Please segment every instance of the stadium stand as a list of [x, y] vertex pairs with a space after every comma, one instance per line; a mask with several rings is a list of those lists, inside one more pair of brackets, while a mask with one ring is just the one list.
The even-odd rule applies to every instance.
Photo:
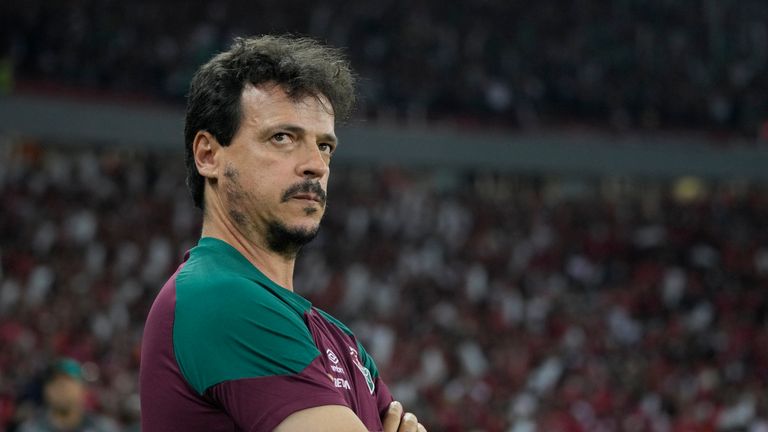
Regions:
[[[484, 173], [336, 166], [327, 215], [320, 237], [306, 249], [299, 261], [296, 286], [319, 307], [332, 310], [352, 326], [370, 348], [394, 393], [436, 431], [614, 431], [768, 431], [768, 400], [764, 391], [768, 377], [768, 303], [764, 294], [768, 280], [768, 240], [764, 226], [768, 210], [765, 187], [741, 183], [704, 184], [694, 181], [629, 184], [597, 179], [574, 184], [561, 179]], [[173, 155], [89, 147], [63, 149], [28, 141], [5, 140], [0, 180], [2, 257], [0, 301], [0, 424], [10, 431], [39, 399], [39, 374], [54, 356], [71, 356], [84, 362], [93, 407], [129, 426], [136, 418], [135, 394], [141, 326], [154, 294], [198, 234], [198, 215], [190, 210], [181, 163], [167, 163]]]
[[[358, 163], [369, 155], [361, 152], [334, 166], [328, 212], [320, 235], [299, 259], [296, 286], [318, 306], [336, 314], [362, 337], [396, 396], [432, 431], [571, 431], [768, 432], [768, 202], [762, 148], [768, 138], [768, 3], [762, 0], [499, 1], [384, 0], [375, 2], [291, 0], [252, 2], [202, 0], [193, 7], [179, 2], [67, 0], [0, 2], [0, 212], [0, 432], [11, 432], [41, 404], [41, 377], [52, 360], [66, 355], [82, 362], [91, 408], [118, 421], [126, 432], [138, 430], [137, 376], [142, 325], [155, 293], [199, 234], [199, 218], [186, 194], [180, 148], [179, 110], [193, 69], [240, 34], [301, 32], [346, 48], [361, 79], [361, 108], [353, 138], [360, 142], [379, 125], [389, 129], [368, 140], [377, 145], [399, 135], [401, 126], [429, 146], [440, 140], [453, 148], [478, 144], [467, 137], [513, 129], [515, 148], [502, 137], [487, 145], [519, 151], [503, 169], [459, 165], [464, 153], [441, 155], [454, 166]], [[617, 175], [588, 144], [597, 137], [626, 153]], [[727, 156], [686, 146], [700, 141], [722, 148], [752, 143], [754, 152]], [[667, 132], [651, 152], [633, 152], [648, 142], [645, 134]], [[676, 178], [680, 166], [718, 178]], [[131, 118], [118, 139], [109, 135], [124, 114]], [[160, 119], [139, 132], [135, 125], [149, 118]], [[402, 141], [389, 152], [406, 155]], [[571, 164], [571, 176], [557, 175]]]
[[276, 2], [200, 1], [193, 7], [180, 7], [177, 2], [132, 1], [103, 3], [91, 0], [5, 2], [1, 7], [0, 53], [15, 72], [17, 89], [70, 86], [180, 102], [194, 68], [239, 35], [278, 32], [302, 33], [323, 39], [335, 46], [347, 47], [355, 68], [362, 77], [363, 115], [372, 119], [421, 123], [458, 122], [465, 126], [486, 125], [532, 129], [555, 125], [584, 125], [621, 131], [629, 129], [705, 129], [768, 139], [768, 127], [765, 123], [768, 63], [768, 4], [762, 0], [669, 2], [665, 0], [600, 2], [587, 0], [568, 3], [554, 1], [518, 2], [474, 0], [458, 2], [448, 7], [436, 0], [395, 0], [371, 2], [345, 2], [292, 0]]

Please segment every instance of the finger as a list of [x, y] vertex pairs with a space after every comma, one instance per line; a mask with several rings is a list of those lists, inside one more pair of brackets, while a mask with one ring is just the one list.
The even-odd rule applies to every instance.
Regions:
[[383, 426], [384, 432], [398, 432], [398, 427], [400, 424], [401, 417], [403, 412], [403, 408], [401, 404], [397, 401], [393, 401], [390, 405], [388, 410], [383, 420]]
[[410, 413], [406, 413], [403, 417], [398, 430], [398, 432], [418, 432], [418, 419], [414, 414]]
[[420, 423], [418, 425], [418, 432], [427, 432], [426, 428]]

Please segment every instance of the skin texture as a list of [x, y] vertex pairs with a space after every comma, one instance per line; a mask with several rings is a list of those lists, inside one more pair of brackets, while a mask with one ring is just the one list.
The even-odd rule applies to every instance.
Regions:
[[299, 411], [288, 416], [273, 432], [298, 432], [303, 431], [326, 432], [362, 432], [368, 430], [352, 411], [347, 407], [332, 405], [311, 408]]
[[[193, 142], [193, 151], [198, 172], [205, 178], [205, 210], [202, 236], [221, 239], [233, 246], [268, 277], [286, 289], [293, 290], [293, 273], [296, 256], [301, 246], [312, 239], [317, 232], [324, 213], [331, 158], [337, 144], [334, 116], [327, 98], [310, 96], [291, 99], [280, 86], [268, 83], [257, 86], [247, 85], [242, 94], [242, 117], [239, 129], [228, 146], [223, 146], [208, 131], [198, 131]], [[367, 430], [355, 413], [347, 407], [328, 405], [299, 411], [287, 417], [275, 430], [280, 432], [309, 431], [362, 432]], [[383, 418], [385, 432], [414, 432], [425, 431], [412, 413], [403, 414], [402, 406], [397, 402]]]
[[198, 171], [207, 179], [205, 191], [206, 209], [203, 227], [203, 235], [222, 239], [232, 245], [269, 277], [282, 286], [291, 290], [295, 256], [302, 244], [314, 237], [324, 213], [331, 155], [336, 146], [334, 118], [326, 99], [308, 96], [296, 101], [289, 98], [281, 87], [267, 84], [256, 87], [247, 85], [242, 94], [243, 116], [240, 127], [229, 146], [221, 146], [215, 137], [204, 131], [198, 132], [193, 145]]
[[383, 419], [383, 432], [426, 432], [424, 426], [419, 423], [417, 417], [411, 413], [407, 413], [403, 414], [403, 407], [399, 402], [393, 401]]
[[81, 423], [84, 413], [85, 390], [83, 385], [80, 381], [65, 375], [61, 375], [55, 377], [44, 386], [44, 396], [48, 410], [49, 418], [54, 425], [63, 428], [73, 428]]

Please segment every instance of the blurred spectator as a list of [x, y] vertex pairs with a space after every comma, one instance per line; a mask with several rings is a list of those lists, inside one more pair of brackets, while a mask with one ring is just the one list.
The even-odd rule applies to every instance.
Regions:
[[51, 366], [44, 379], [43, 387], [44, 409], [27, 420], [18, 428], [19, 432], [114, 432], [118, 431], [117, 424], [108, 418], [88, 411], [86, 405], [86, 391], [80, 364], [72, 359], [61, 359]]
[[[434, 431], [693, 431], [764, 431], [768, 422], [768, 235], [768, 191], [765, 186], [740, 182], [716, 184], [685, 177], [678, 182], [591, 179], [571, 180], [478, 172], [454, 172], [337, 165], [331, 180], [328, 211], [318, 238], [306, 248], [297, 264], [296, 290], [349, 324], [379, 362], [378, 367], [394, 393]], [[199, 236], [199, 216], [190, 210], [180, 155], [103, 149], [44, 147], [32, 142], [0, 148], [0, 256], [0, 429], [19, 416], [36, 378], [56, 356], [72, 356], [90, 365], [91, 407], [127, 426], [135, 423], [138, 356], [143, 323], [154, 295], [173, 265]]]

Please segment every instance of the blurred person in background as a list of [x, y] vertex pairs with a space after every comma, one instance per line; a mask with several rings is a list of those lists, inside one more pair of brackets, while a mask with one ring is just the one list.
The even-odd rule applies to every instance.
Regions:
[[80, 364], [76, 360], [65, 358], [57, 361], [46, 373], [43, 388], [44, 409], [20, 425], [18, 432], [115, 432], [119, 430], [117, 424], [108, 418], [88, 411], [86, 402], [87, 390], [84, 382]]
[[306, 38], [268, 36], [236, 40], [229, 51], [219, 54], [198, 70], [190, 86], [185, 129], [187, 182], [196, 206], [203, 210], [202, 237], [158, 295], [146, 321], [142, 350], [140, 388], [143, 431], [348, 431], [425, 432], [412, 413], [404, 414], [379, 376], [374, 361], [347, 327], [293, 291], [294, 266], [299, 249], [315, 237], [324, 212], [331, 156], [336, 148], [335, 119], [347, 117], [354, 101], [354, 81], [349, 65], [339, 52]]

